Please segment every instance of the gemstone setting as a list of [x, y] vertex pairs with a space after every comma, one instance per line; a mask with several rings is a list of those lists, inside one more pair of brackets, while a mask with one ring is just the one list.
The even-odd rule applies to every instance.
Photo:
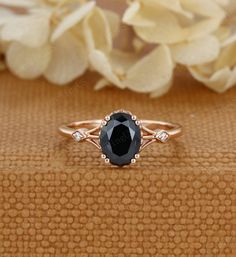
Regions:
[[136, 156], [139, 152], [141, 144], [141, 131], [140, 126], [136, 124], [136, 122], [131, 114], [121, 111], [113, 114], [109, 116], [109, 119], [106, 123], [101, 129], [100, 136], [100, 143], [103, 155], [109, 160], [111, 164], [119, 166], [129, 165], [129, 164], [134, 162]]
[[84, 136], [83, 135], [80, 131], [77, 131], [73, 133], [72, 136], [73, 137], [75, 141], [79, 142], [83, 140]]
[[162, 143], [166, 143], [169, 139], [169, 135], [166, 131], [160, 130], [162, 131], [158, 131], [155, 136], [156, 139]]

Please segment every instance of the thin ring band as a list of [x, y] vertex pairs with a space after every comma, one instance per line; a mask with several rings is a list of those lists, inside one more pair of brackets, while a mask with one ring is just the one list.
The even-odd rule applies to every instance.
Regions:
[[[136, 153], [129, 162], [134, 163], [139, 156], [139, 152], [151, 144], [156, 142], [161, 143], [166, 143], [170, 139], [178, 137], [182, 134], [182, 126], [178, 124], [163, 121], [147, 120], [137, 120], [137, 117], [126, 111], [116, 111], [102, 119], [94, 120], [76, 121], [59, 127], [59, 132], [64, 136], [71, 137], [78, 141], [86, 141], [91, 143], [103, 152], [102, 157], [108, 162], [110, 162], [112, 158], [108, 158], [108, 156], [115, 156], [110, 153], [112, 148], [114, 151], [117, 159], [123, 152], [126, 146], [127, 151], [134, 152], [133, 150], [127, 148], [127, 144], [132, 144], [131, 135], [132, 134], [134, 140], [136, 139], [135, 145], [136, 149]], [[109, 130], [110, 140], [108, 140], [107, 131], [107, 126]], [[107, 152], [107, 145], [109, 145], [110, 152]], [[117, 149], [119, 149], [120, 153], [116, 153]], [[104, 138], [106, 138], [106, 142], [104, 142]], [[118, 124], [118, 128], [115, 124]], [[112, 134], [114, 132], [114, 128], [116, 132]], [[130, 131], [134, 131], [131, 134]], [[134, 137], [135, 134], [138, 137]], [[116, 162], [112, 163], [116, 165]], [[124, 166], [118, 164], [118, 166]]]

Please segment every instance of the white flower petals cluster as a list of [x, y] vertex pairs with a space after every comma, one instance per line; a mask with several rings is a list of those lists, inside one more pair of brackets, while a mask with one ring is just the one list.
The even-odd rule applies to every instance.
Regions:
[[[113, 48], [113, 42], [120, 29], [120, 19], [118, 15], [110, 11], [102, 9], [94, 1], [82, 0], [0, 0], [0, 6], [10, 7], [10, 9], [0, 7], [0, 70], [4, 68], [4, 64], [1, 58], [1, 53], [4, 54], [7, 67], [20, 78], [33, 79], [43, 75], [50, 82], [60, 85], [67, 84], [82, 75], [88, 69], [95, 70], [103, 76], [96, 85], [96, 90], [112, 84], [122, 89], [127, 88], [137, 92], [149, 93], [153, 96], [159, 96], [167, 92], [171, 86], [173, 79], [175, 67], [180, 64], [187, 68], [193, 77], [217, 92], [223, 92], [236, 84], [236, 15], [236, 0], [129, 0], [127, 8], [123, 16], [122, 22], [134, 29], [136, 37], [133, 41], [134, 51], [129, 53]], [[20, 8], [21, 12], [14, 12], [15, 8]], [[149, 46], [148, 51], [141, 51]]]
[[[190, 72], [194, 78], [202, 82], [210, 88], [218, 92], [223, 92], [236, 84], [236, 35], [234, 35], [236, 20], [229, 22], [236, 10], [236, 5], [235, 0], [136, 0], [130, 2], [129, 7], [126, 11], [123, 17], [123, 21], [133, 27], [137, 35], [144, 41], [151, 44], [163, 45], [167, 47], [171, 53], [171, 57], [173, 61], [173, 69], [176, 64], [184, 65]], [[169, 82], [165, 84], [159, 86], [169, 89]], [[162, 90], [156, 93], [159, 94], [166, 90]]]
[[[89, 53], [93, 48], [100, 49], [105, 52], [109, 52], [112, 47], [112, 32], [117, 28], [119, 20], [118, 16], [108, 11], [104, 11], [97, 7], [94, 1], [76, 1], [66, 0], [60, 1], [49, 0], [45, 1], [37, 0], [17, 0], [10, 3], [10, 7], [24, 7], [24, 13], [17, 13], [8, 11], [2, 8], [0, 10], [0, 39], [5, 48], [5, 53], [6, 63], [9, 69], [15, 74], [21, 78], [26, 79], [33, 79], [43, 75], [50, 82], [60, 85], [67, 84], [83, 74], [89, 66]], [[9, 7], [9, 1], [4, 0], [0, 0], [0, 4], [7, 4]]]

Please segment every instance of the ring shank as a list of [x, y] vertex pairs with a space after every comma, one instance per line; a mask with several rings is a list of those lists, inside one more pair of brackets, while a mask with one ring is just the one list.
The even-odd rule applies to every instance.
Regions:
[[154, 131], [157, 130], [164, 130], [168, 133], [171, 138], [174, 138], [180, 136], [182, 133], [182, 126], [178, 124], [174, 123], [167, 122], [163, 121], [145, 120], [143, 120], [142, 119], [141, 124], [149, 129]]
[[86, 121], [79, 121], [73, 122], [67, 125], [63, 125], [59, 127], [59, 133], [65, 136], [71, 137], [75, 131], [76, 132], [79, 129], [83, 129], [87, 130], [94, 129], [101, 125], [102, 121], [103, 120], [90, 120]]
[[[142, 127], [143, 126], [153, 131], [158, 130], [164, 130], [168, 133], [171, 138], [179, 137], [182, 133], [182, 126], [178, 124], [167, 122], [162, 121], [146, 120], [141, 120], [140, 122]], [[89, 120], [87, 121], [79, 121], [73, 122], [67, 125], [63, 125], [59, 127], [59, 133], [70, 138], [78, 129], [89, 130], [87, 131], [96, 130], [101, 126], [103, 120]]]

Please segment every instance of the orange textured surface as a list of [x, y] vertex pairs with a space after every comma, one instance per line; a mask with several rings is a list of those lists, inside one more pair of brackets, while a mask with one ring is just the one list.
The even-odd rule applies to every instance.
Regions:
[[[236, 257], [236, 243], [236, 88], [222, 95], [215, 94], [188, 78], [177, 78], [175, 85], [169, 94], [159, 99], [151, 99], [147, 96], [111, 88], [95, 93], [91, 87], [97, 76], [89, 74], [67, 87], [58, 87], [50, 85], [43, 80], [30, 82], [17, 79], [7, 73], [0, 73], [0, 80], [0, 257], [49, 257], [53, 256], [86, 257], [152, 257], [156, 256], [171, 257], [199, 256], [210, 257]], [[183, 137], [166, 145], [153, 145], [142, 153], [141, 158], [136, 165], [120, 169], [105, 165], [100, 158], [100, 153], [92, 146], [84, 144], [80, 145], [57, 134], [57, 127], [62, 123], [80, 119], [103, 118], [107, 113], [120, 108], [130, 110], [140, 118], [158, 119], [176, 122], [183, 124], [185, 132]]]

